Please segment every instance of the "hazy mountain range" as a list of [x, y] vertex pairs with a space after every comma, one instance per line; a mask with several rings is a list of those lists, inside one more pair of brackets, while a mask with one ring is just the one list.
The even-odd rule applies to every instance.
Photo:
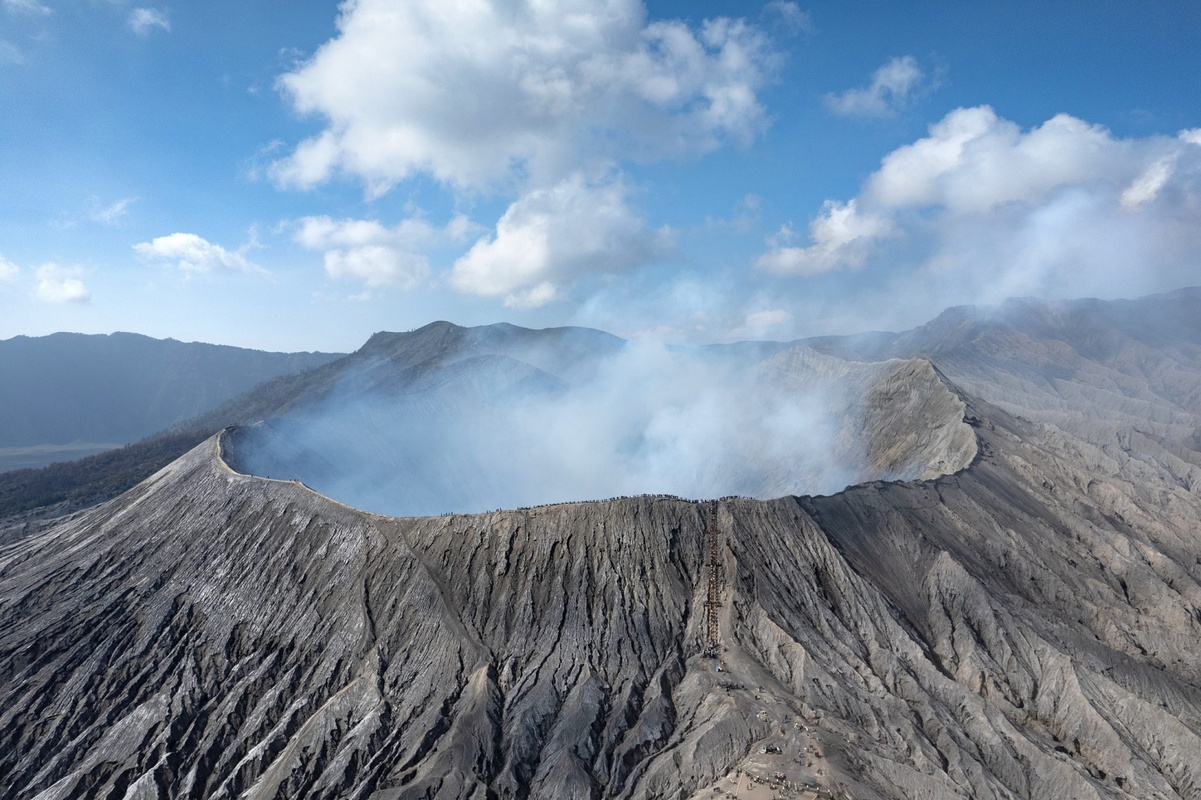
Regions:
[[206, 411], [273, 377], [304, 371], [340, 357], [333, 353], [271, 353], [232, 347], [154, 339], [135, 334], [90, 335], [59, 333], [42, 337], [15, 337], [0, 342], [0, 471], [64, 461], [141, 440], [165, 428]]

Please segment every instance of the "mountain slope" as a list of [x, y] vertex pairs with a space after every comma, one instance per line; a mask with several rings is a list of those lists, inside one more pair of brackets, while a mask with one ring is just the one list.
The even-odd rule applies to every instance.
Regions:
[[0, 410], [0, 448], [79, 443], [132, 443], [185, 419], [197, 415], [276, 376], [300, 372], [341, 357], [333, 353], [272, 353], [222, 346], [153, 339], [135, 334], [89, 335], [61, 333], [39, 338], [21, 337], [0, 341]]
[[[918, 482], [865, 484], [831, 497], [707, 503], [647, 497], [466, 516], [396, 519], [357, 512], [292, 483], [242, 476], [226, 468], [214, 438], [124, 497], [0, 548], [0, 783], [8, 796], [528, 798], [709, 796], [731, 768], [808, 783], [854, 798], [1197, 798], [1201, 792], [1201, 546], [1193, 529], [1201, 501], [1153, 458], [1132, 454], [1120, 461], [1079, 440], [1029, 425], [959, 392], [980, 449], [974, 463], [953, 475]], [[710, 521], [720, 557], [722, 674], [701, 657]]]
[[1188, 441], [1195, 434], [1194, 419], [1201, 411], [1201, 288], [1189, 288], [1162, 295], [1119, 301], [1081, 300], [1052, 302], [1027, 299], [1011, 300], [996, 307], [962, 307], [950, 309], [925, 325], [905, 333], [825, 338], [806, 343], [815, 349], [870, 360], [889, 358], [928, 358], [962, 387], [1024, 417], [1053, 423], [1085, 435], [1113, 435], [1115, 425], [1125, 429], [1134, 428]]
[[[642, 496], [468, 515], [392, 518], [349, 508], [300, 484], [235, 473], [248, 430], [213, 437], [121, 497], [55, 522], [0, 523], [0, 797], [489, 798], [708, 798], [725, 791], [760, 798], [780, 793], [865, 800], [1039, 800], [1054, 798], [1195, 800], [1201, 797], [1201, 476], [1197, 442], [1172, 435], [1201, 427], [1189, 403], [1197, 365], [1187, 334], [1161, 343], [1100, 311], [1103, 338], [1075, 323], [1036, 327], [1046, 310], [1027, 310], [1025, 321], [956, 322], [933, 334], [935, 359], [841, 361], [805, 348], [782, 349], [759, 366], [761, 378], [784, 390], [847, 386], [869, 399], [851, 419], [876, 469], [922, 479], [866, 482], [833, 495], [693, 502], [669, 496]], [[408, 386], [481, 392], [535, 378], [540, 391], [557, 391], [544, 370], [506, 355], [461, 348], [463, 333], [438, 327], [401, 371]], [[378, 358], [356, 373], [365, 392], [388, 387], [396, 372]], [[709, 587], [716, 591], [718, 661], [707, 659]], [[994, 404], [958, 386], [952, 371], [999, 397]]]

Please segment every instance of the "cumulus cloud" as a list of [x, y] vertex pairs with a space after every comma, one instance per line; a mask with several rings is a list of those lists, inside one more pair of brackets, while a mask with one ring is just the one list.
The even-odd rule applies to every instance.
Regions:
[[0, 282], [10, 282], [16, 279], [19, 272], [19, 267], [15, 264], [7, 260], [0, 254]]
[[[267, 171], [279, 185], [305, 189], [339, 176], [362, 180], [369, 197], [378, 197], [410, 177], [426, 174], [458, 194], [497, 193], [511, 201], [491, 235], [481, 237], [450, 269], [449, 284], [462, 292], [503, 299], [508, 306], [528, 308], [549, 304], [587, 275], [615, 273], [654, 261], [670, 249], [670, 232], [649, 227], [629, 206], [621, 164], [701, 155], [726, 144], [750, 142], [768, 123], [759, 92], [775, 73], [781, 58], [767, 29], [741, 19], [715, 18], [695, 24], [678, 20], [650, 21], [643, 0], [585, 0], [445, 3], [441, 0], [357, 0], [340, 5], [336, 36], [279, 78], [278, 87], [297, 112], [325, 120], [321, 131], [273, 160]], [[381, 227], [369, 243], [324, 247], [327, 273], [336, 277], [355, 276], [372, 285], [413, 285], [426, 279], [430, 269], [420, 245]], [[807, 19], [793, 2], [773, 3], [773, 30], [799, 25]]]
[[766, 33], [742, 20], [719, 18], [694, 26], [675, 20], [648, 22], [642, 0], [568, 0], [562, 3], [448, 3], [443, 0], [359, 0], [341, 5], [337, 35], [297, 69], [280, 77], [279, 86], [299, 113], [325, 118], [326, 128], [274, 165], [273, 174], [282, 185], [309, 187], [342, 173], [360, 177], [377, 196], [413, 174], [425, 173], [459, 188], [497, 187], [526, 176], [543, 187], [562, 179], [584, 161], [657, 158], [707, 152], [728, 141], [749, 141], [767, 122], [757, 93], [773, 72], [778, 58]]
[[827, 108], [832, 112], [841, 116], [886, 117], [897, 113], [923, 85], [926, 80], [926, 75], [912, 55], [892, 59], [874, 72], [868, 85], [864, 87], [849, 89], [841, 93], [827, 94], [824, 99]]
[[1048, 296], [1129, 295], [1175, 287], [1201, 278], [1195, 254], [1201, 251], [1201, 151], [1196, 130], [1177, 135], [1122, 139], [1103, 127], [1062, 113], [1029, 130], [999, 116], [991, 107], [959, 108], [929, 128], [928, 136], [888, 153], [855, 198], [845, 201], [828, 200], [810, 226], [809, 242], [799, 247], [777, 239], [757, 263], [776, 272], [810, 275], [839, 268], [857, 268], [877, 257], [906, 278], [889, 289], [893, 302], [908, 302], [901, 297], [923, 297], [922, 305], [996, 301], [1010, 295], [1031, 294]]
[[36, 269], [37, 285], [34, 296], [44, 301], [54, 303], [89, 303], [92, 297], [79, 276], [83, 273], [80, 267], [62, 267], [53, 263], [46, 263]]
[[21, 14], [33, 16], [46, 16], [52, 14], [53, 10], [49, 7], [35, 0], [0, 0], [0, 5], [2, 5], [7, 12], [15, 14]]
[[858, 267], [862, 265], [878, 240], [893, 236], [897, 230], [888, 216], [860, 211], [855, 199], [843, 203], [827, 199], [818, 215], [809, 225], [809, 235], [812, 243], [806, 247], [787, 244], [795, 239], [795, 234], [787, 224], [769, 241], [770, 249], [756, 260], [756, 267], [779, 274], [814, 275], [845, 267]]
[[169, 235], [156, 238], [149, 242], [135, 244], [134, 249], [138, 254], [152, 261], [171, 265], [188, 274], [228, 271], [251, 273], [264, 273], [263, 269], [249, 260], [245, 254], [254, 244], [248, 244], [234, 252], [209, 242], [196, 234], [186, 233], [174, 233]]
[[392, 228], [372, 220], [335, 220], [327, 216], [302, 218], [294, 239], [305, 248], [324, 252], [324, 266], [329, 277], [334, 279], [349, 278], [359, 279], [368, 287], [397, 286], [403, 288], [413, 288], [424, 282], [430, 275], [429, 259], [421, 252], [430, 247], [449, 242], [461, 242], [480, 229], [464, 216], [458, 214], [440, 229], [419, 218], [408, 218]]
[[665, 256], [672, 249], [672, 232], [668, 229], [651, 229], [626, 205], [626, 188], [619, 180], [593, 184], [576, 174], [550, 188], [530, 191], [512, 204], [498, 222], [494, 234], [480, 238], [466, 254], [456, 261], [451, 273], [451, 284], [461, 291], [484, 296], [502, 296], [509, 307], [528, 308], [542, 306], [558, 298], [563, 288], [586, 274], [621, 272]]
[[171, 27], [170, 22], [166, 14], [162, 10], [146, 7], [139, 7], [132, 10], [127, 19], [127, 24], [134, 33], [140, 36], [147, 36], [157, 28], [170, 33]]
[[867, 183], [865, 194], [876, 205], [893, 209], [941, 206], [958, 213], [983, 212], [1009, 201], [1035, 205], [1063, 187], [1077, 185], [1128, 184], [1145, 166], [1150, 149], [1160, 147], [1156, 140], [1118, 140], [1105, 128], [1062, 113], [1026, 132], [1016, 123], [999, 117], [990, 106], [956, 109], [930, 128], [930, 135], [887, 155]]

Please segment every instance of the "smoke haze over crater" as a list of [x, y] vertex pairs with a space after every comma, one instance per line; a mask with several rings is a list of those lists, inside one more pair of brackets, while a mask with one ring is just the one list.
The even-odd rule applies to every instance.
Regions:
[[[703, 498], [733, 495], [762, 497], [833, 492], [870, 477], [915, 477], [928, 468], [926, 455], [915, 455], [916, 439], [885, 459], [879, 458], [880, 416], [894, 405], [880, 390], [903, 361], [876, 365], [849, 363], [798, 348], [777, 353], [731, 350], [669, 349], [657, 344], [631, 343], [597, 358], [565, 359], [551, 348], [525, 348], [522, 360], [500, 353], [467, 356], [399, 379], [379, 380], [389, 370], [371, 362], [345, 377], [324, 400], [247, 430], [231, 454], [232, 464], [241, 471], [282, 479], [297, 479], [349, 505], [397, 516], [466, 512], [647, 493]], [[908, 378], [908, 392], [946, 393], [928, 374]]]

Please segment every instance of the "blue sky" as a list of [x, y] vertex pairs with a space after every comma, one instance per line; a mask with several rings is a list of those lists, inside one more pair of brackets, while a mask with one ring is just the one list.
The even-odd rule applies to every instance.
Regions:
[[0, 0], [0, 335], [122, 331], [275, 349], [352, 350], [376, 330], [404, 330], [441, 317], [468, 325], [504, 320], [531, 326], [582, 324], [675, 342], [771, 338], [915, 325], [954, 303], [997, 301], [1010, 294], [1127, 296], [1201, 283], [1201, 47], [1201, 12], [1195, 3], [750, 3], [569, 0], [556, 4], [363, 0], [352, 4], [272, 1], [141, 5], [120, 0]]

